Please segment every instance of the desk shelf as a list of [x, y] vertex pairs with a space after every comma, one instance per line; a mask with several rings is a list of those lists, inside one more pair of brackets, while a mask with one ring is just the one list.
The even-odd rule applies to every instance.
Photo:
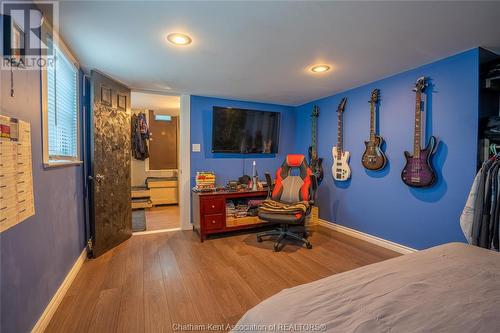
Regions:
[[259, 220], [257, 216], [235, 217], [226, 217], [226, 201], [230, 200], [247, 199], [263, 199], [267, 197], [267, 191], [241, 191], [235, 192], [221, 191], [219, 192], [192, 192], [193, 212], [193, 230], [199, 233], [201, 242], [205, 240], [207, 235], [226, 232], [236, 230], [251, 228], [264, 225], [262, 221]]

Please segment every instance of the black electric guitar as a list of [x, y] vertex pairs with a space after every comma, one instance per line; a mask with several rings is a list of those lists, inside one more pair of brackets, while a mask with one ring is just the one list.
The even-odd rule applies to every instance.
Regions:
[[322, 165], [324, 159], [318, 157], [317, 148], [317, 120], [319, 116], [319, 112], [320, 108], [316, 105], [314, 105], [311, 117], [312, 117], [312, 144], [309, 148], [308, 152], [309, 158], [309, 166], [316, 177], [318, 185], [320, 184], [324, 177], [324, 173]]
[[411, 187], [427, 187], [432, 185], [436, 182], [437, 178], [436, 174], [432, 166], [432, 157], [435, 152], [437, 141], [435, 137], [431, 136], [425, 149], [422, 149], [421, 145], [422, 129], [422, 95], [424, 92], [427, 85], [425, 77], [421, 77], [416, 82], [414, 90], [416, 94], [415, 115], [415, 126], [413, 154], [406, 151], [404, 153], [406, 160], [406, 164], [402, 172], [401, 176], [404, 183]]
[[376, 133], [376, 127], [375, 123], [376, 115], [376, 111], [380, 93], [379, 89], [374, 89], [371, 94], [370, 105], [370, 136], [369, 141], [365, 141], [365, 151], [362, 157], [362, 163], [365, 168], [369, 170], [380, 170], [384, 168], [387, 162], [387, 158], [381, 148], [384, 141], [382, 137]]

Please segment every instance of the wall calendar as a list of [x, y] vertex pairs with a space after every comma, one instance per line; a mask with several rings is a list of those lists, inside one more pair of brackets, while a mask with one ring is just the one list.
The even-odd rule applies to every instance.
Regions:
[[35, 214], [33, 189], [32, 168], [31, 133], [30, 123], [13, 118], [0, 115], [0, 233], [23, 221], [29, 217]]

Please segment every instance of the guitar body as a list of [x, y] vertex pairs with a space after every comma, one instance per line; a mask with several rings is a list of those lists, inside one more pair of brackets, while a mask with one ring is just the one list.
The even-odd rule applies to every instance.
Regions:
[[417, 158], [405, 150], [404, 154], [406, 159], [406, 164], [401, 174], [401, 178], [406, 185], [419, 188], [431, 186], [436, 182], [437, 178], [436, 174], [432, 166], [432, 161], [431, 161], [437, 142], [436, 138], [432, 135], [426, 148], [420, 150], [420, 156]]
[[333, 147], [332, 151], [333, 159], [332, 174], [334, 179], [338, 181], [344, 181], [348, 180], [351, 176], [351, 170], [349, 166], [350, 153], [346, 151], [342, 152], [340, 159], [338, 157], [337, 151], [337, 147]]
[[384, 141], [381, 136], [376, 135], [373, 143], [368, 142], [370, 141], [365, 141], [365, 150], [362, 156], [362, 164], [366, 169], [371, 170], [380, 170], [384, 168], [387, 162], [387, 158], [381, 148]]
[[308, 152], [309, 156], [309, 162], [310, 160], [309, 166], [312, 172], [315, 176], [317, 180], [318, 185], [321, 183], [324, 177], [324, 171], [322, 166], [323, 160], [323, 158], [313, 158], [313, 153], [312, 151], [313, 149], [311, 145]]

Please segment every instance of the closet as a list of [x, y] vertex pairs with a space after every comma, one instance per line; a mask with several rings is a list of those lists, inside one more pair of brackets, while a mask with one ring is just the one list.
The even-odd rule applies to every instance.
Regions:
[[484, 49], [480, 49], [480, 63], [479, 112], [477, 173], [460, 219], [461, 227], [469, 243], [481, 247], [499, 251], [500, 236], [499, 232], [500, 226], [500, 108], [500, 56]]

